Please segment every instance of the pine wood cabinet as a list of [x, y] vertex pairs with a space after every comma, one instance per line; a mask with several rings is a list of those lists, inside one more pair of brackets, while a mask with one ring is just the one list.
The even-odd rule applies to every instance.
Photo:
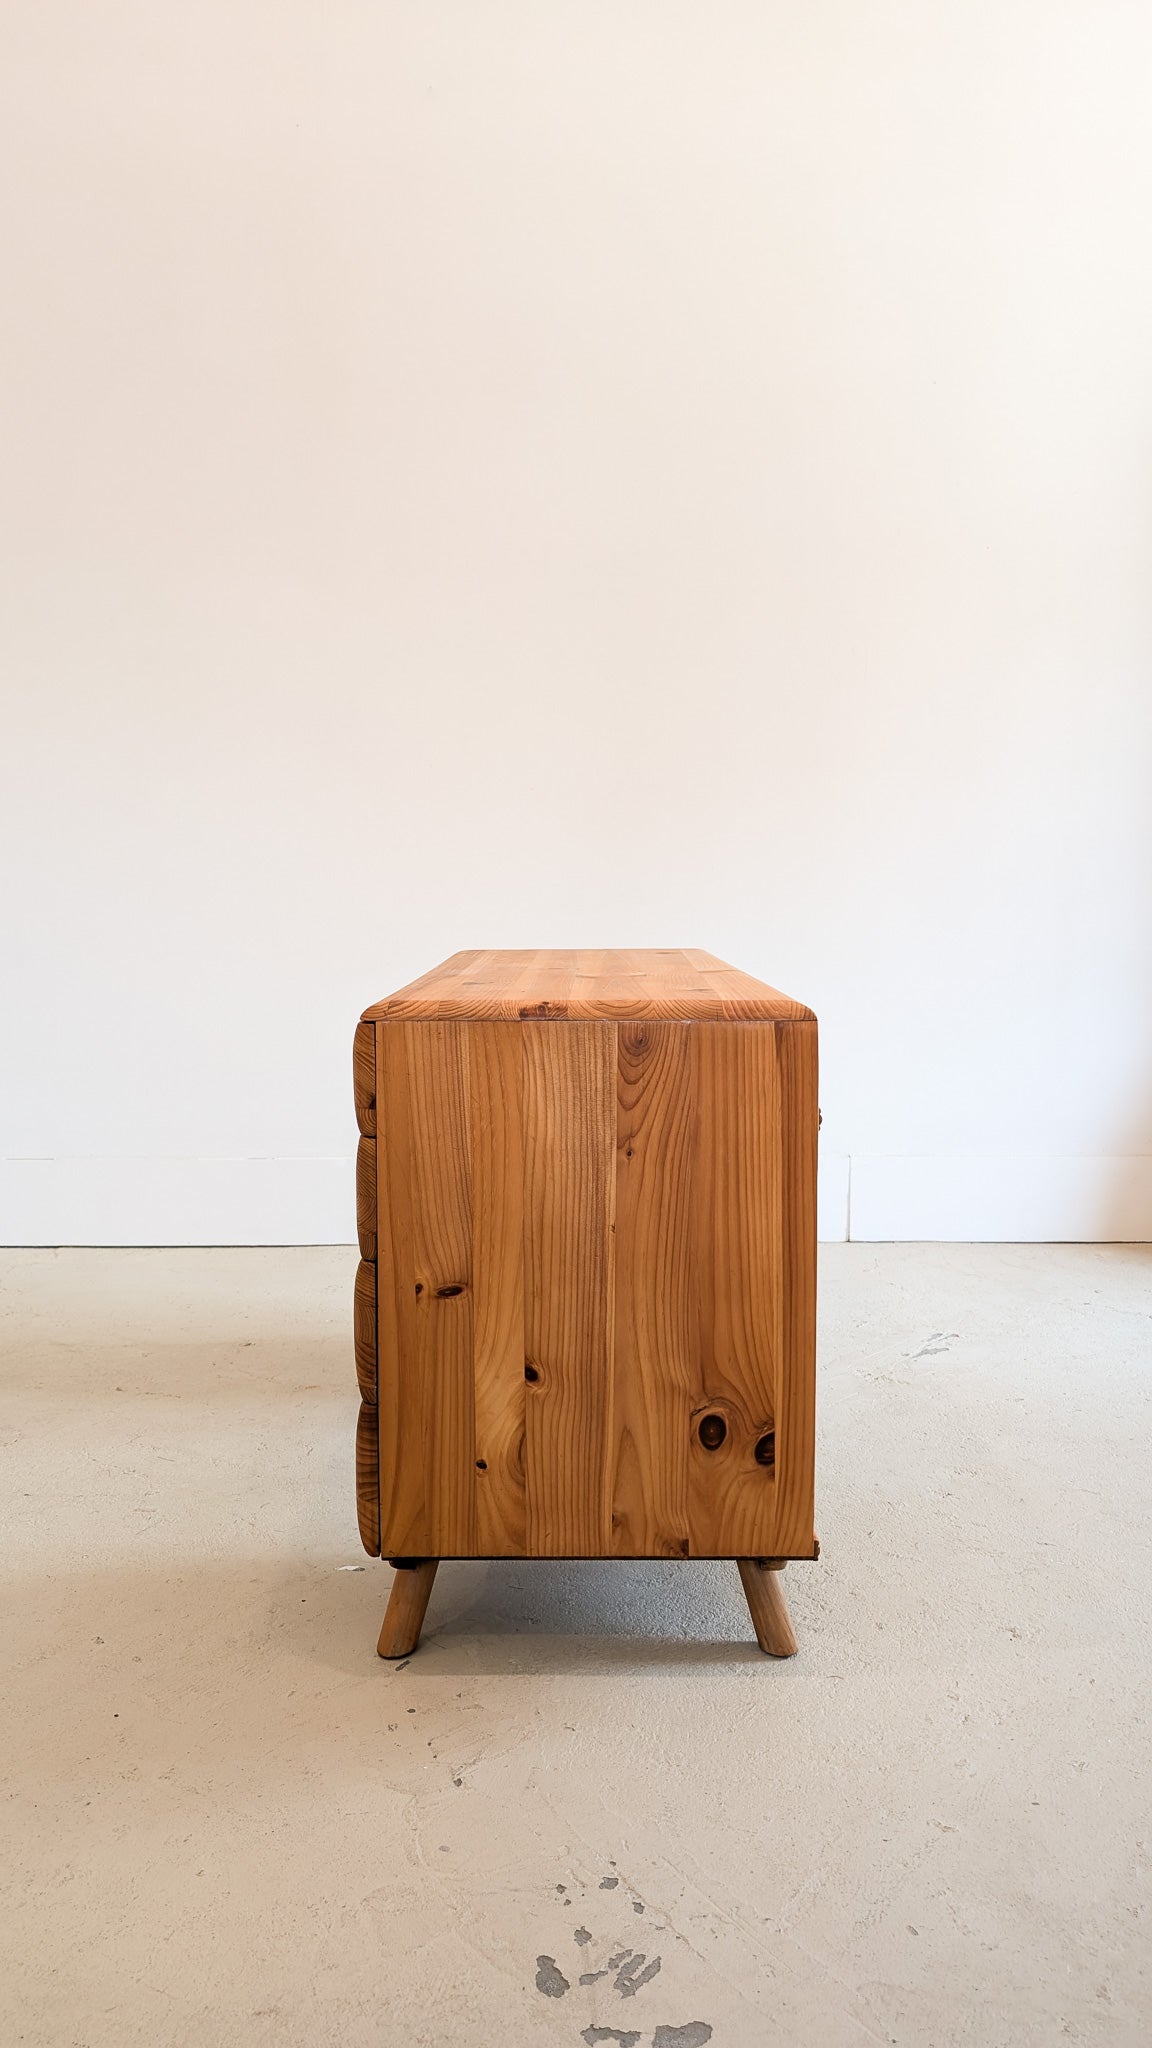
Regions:
[[360, 1265], [355, 1284], [355, 1353], [361, 1396], [356, 1465], [360, 1532], [366, 1549], [399, 1565], [379, 1653], [404, 1656], [414, 1647], [440, 1558], [721, 1558], [737, 1560], [762, 1648], [781, 1656], [796, 1648], [778, 1580], [782, 1562], [818, 1554], [813, 1530], [817, 1025], [809, 1009], [701, 951], [673, 950], [463, 952], [365, 1012], [354, 1041]]

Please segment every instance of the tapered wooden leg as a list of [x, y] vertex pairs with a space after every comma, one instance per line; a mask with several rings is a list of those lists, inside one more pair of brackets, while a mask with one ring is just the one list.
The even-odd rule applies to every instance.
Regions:
[[396, 1659], [408, 1656], [416, 1649], [439, 1561], [439, 1559], [405, 1561], [397, 1565], [392, 1588], [377, 1647], [380, 1658]]
[[737, 1564], [759, 1646], [768, 1655], [783, 1658], [796, 1655], [798, 1646], [781, 1583], [781, 1576], [785, 1561], [772, 1559], [738, 1559]]

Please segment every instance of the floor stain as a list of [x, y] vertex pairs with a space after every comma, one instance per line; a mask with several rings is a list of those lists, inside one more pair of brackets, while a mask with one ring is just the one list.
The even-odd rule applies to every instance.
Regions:
[[711, 2040], [713, 2030], [710, 2024], [702, 2021], [694, 2021], [681, 2026], [658, 2026], [653, 2036], [652, 2048], [703, 2048]]
[[960, 1333], [954, 1332], [947, 1333], [933, 1333], [926, 1341], [925, 1345], [915, 1353], [906, 1355], [916, 1359], [927, 1356], [939, 1355], [948, 1351], [950, 1347], [950, 1340], [958, 1339]]
[[657, 1955], [645, 1968], [646, 1960], [645, 1952], [638, 1952], [621, 1966], [615, 1980], [615, 1989], [624, 1997], [633, 1996], [660, 1971], [662, 1958]]
[[569, 1982], [558, 1968], [553, 1957], [546, 1955], [538, 1955], [537, 1960], [536, 1986], [544, 1995], [554, 1998], [562, 1997], [570, 1988]]

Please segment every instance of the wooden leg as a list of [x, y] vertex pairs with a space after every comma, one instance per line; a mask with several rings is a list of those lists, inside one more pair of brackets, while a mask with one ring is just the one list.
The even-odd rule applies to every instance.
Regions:
[[798, 1646], [781, 1583], [781, 1575], [785, 1561], [772, 1559], [742, 1559], [737, 1564], [759, 1646], [766, 1654], [776, 1657], [791, 1657], [797, 1653]]
[[377, 1653], [381, 1658], [396, 1659], [408, 1656], [416, 1649], [439, 1561], [439, 1559], [403, 1561], [397, 1565], [389, 1601], [377, 1646]]

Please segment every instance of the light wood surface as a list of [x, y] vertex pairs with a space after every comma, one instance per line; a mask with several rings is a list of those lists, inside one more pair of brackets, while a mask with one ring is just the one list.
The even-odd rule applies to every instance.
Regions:
[[387, 1609], [377, 1645], [377, 1656], [386, 1659], [397, 1659], [410, 1655], [417, 1647], [439, 1560], [420, 1560], [396, 1569]]
[[693, 1164], [697, 1138], [692, 1085], [692, 1032], [686, 1024], [657, 1021], [621, 1024], [618, 1041], [616, 1164], [617, 1194], [613, 1385], [612, 1551], [619, 1555], [688, 1555], [691, 1551], [688, 1474], [692, 1405], [700, 1384], [697, 1290], [683, 1283], [692, 1257]]
[[780, 1243], [782, 1357], [791, 1364], [780, 1380], [777, 1438], [777, 1509], [773, 1549], [782, 1556], [815, 1556], [819, 1551], [813, 1535], [815, 1461], [817, 1161], [820, 1114], [817, 1101], [817, 1026], [814, 1021], [779, 1032], [781, 1173]]
[[362, 1021], [356, 1028], [353, 1047], [353, 1081], [355, 1110], [360, 1133], [369, 1136], [374, 1135], [376, 1128], [375, 1080], [375, 1034], [371, 1024]]
[[[712, 1026], [691, 1033], [695, 1123], [690, 1264], [699, 1363], [688, 1448], [690, 1518], [695, 1552], [730, 1557], [775, 1549], [777, 1475], [773, 1464], [757, 1461], [756, 1446], [775, 1431], [778, 1382], [784, 1363], [781, 1347], [784, 1280], [781, 1261], [782, 1149], [779, 1116], [779, 1041], [774, 1030]], [[724, 1433], [719, 1447], [709, 1448], [707, 1418], [720, 1418]]]
[[472, 1202], [473, 1370], [476, 1454], [485, 1461], [486, 1471], [478, 1474], [475, 1498], [477, 1548], [486, 1555], [522, 1554], [526, 1551], [527, 1519], [524, 1452], [526, 1431], [525, 1327], [524, 1122], [521, 1081], [523, 1055], [522, 1026], [508, 1023], [480, 1023], [469, 1029]]
[[534, 1018], [518, 1022], [386, 1019], [376, 1023], [380, 1532], [386, 1554], [405, 1556], [812, 1556], [816, 1078], [814, 1023]]
[[353, 1313], [354, 1357], [361, 1402], [357, 1423], [355, 1457], [357, 1517], [362, 1545], [372, 1557], [380, 1553], [380, 1444], [377, 1402], [377, 1277], [375, 1259], [377, 1197], [375, 1167], [375, 1028], [361, 1024], [356, 1029], [353, 1050], [353, 1084], [357, 1120], [362, 1134], [357, 1155], [357, 1216], [361, 1258], [355, 1280]]
[[377, 1400], [377, 1329], [376, 1298], [377, 1278], [374, 1264], [361, 1259], [355, 1278], [353, 1318], [355, 1363], [361, 1399], [375, 1405]]
[[645, 1018], [786, 1021], [812, 1021], [812, 1012], [771, 987], [700, 950], [674, 949], [481, 951], [459, 952], [406, 987], [364, 1011], [364, 1020], [633, 1019]]
[[377, 1409], [374, 1404], [362, 1402], [359, 1412], [356, 1435], [356, 1491], [358, 1524], [362, 1545], [370, 1556], [380, 1555], [379, 1470], [380, 1452]]
[[381, 1129], [378, 1144], [378, 1391], [383, 1439], [392, 1454], [382, 1481], [382, 1519], [388, 1531], [386, 1548], [397, 1555], [462, 1555], [474, 1552], [476, 1459], [473, 1360], [473, 1302], [469, 1044], [457, 1027], [434, 1023], [377, 1027], [377, 1071]]
[[376, 1162], [376, 1140], [374, 1136], [361, 1136], [358, 1146], [356, 1172], [356, 1208], [359, 1249], [362, 1260], [373, 1262], [376, 1256], [377, 1209]]
[[797, 1654], [798, 1646], [782, 1586], [782, 1561], [739, 1558], [737, 1564], [759, 1646], [767, 1654], [780, 1659]]
[[535, 1374], [526, 1384], [525, 1468], [528, 1555], [605, 1555], [611, 1550], [611, 1492], [607, 1474], [613, 1379], [610, 1319], [613, 1296], [615, 1174], [615, 1030], [603, 1022], [577, 1022], [559, 1029], [535, 1022], [522, 1026], [521, 1104], [524, 1145], [525, 1265], [523, 1299], [523, 1370]]

